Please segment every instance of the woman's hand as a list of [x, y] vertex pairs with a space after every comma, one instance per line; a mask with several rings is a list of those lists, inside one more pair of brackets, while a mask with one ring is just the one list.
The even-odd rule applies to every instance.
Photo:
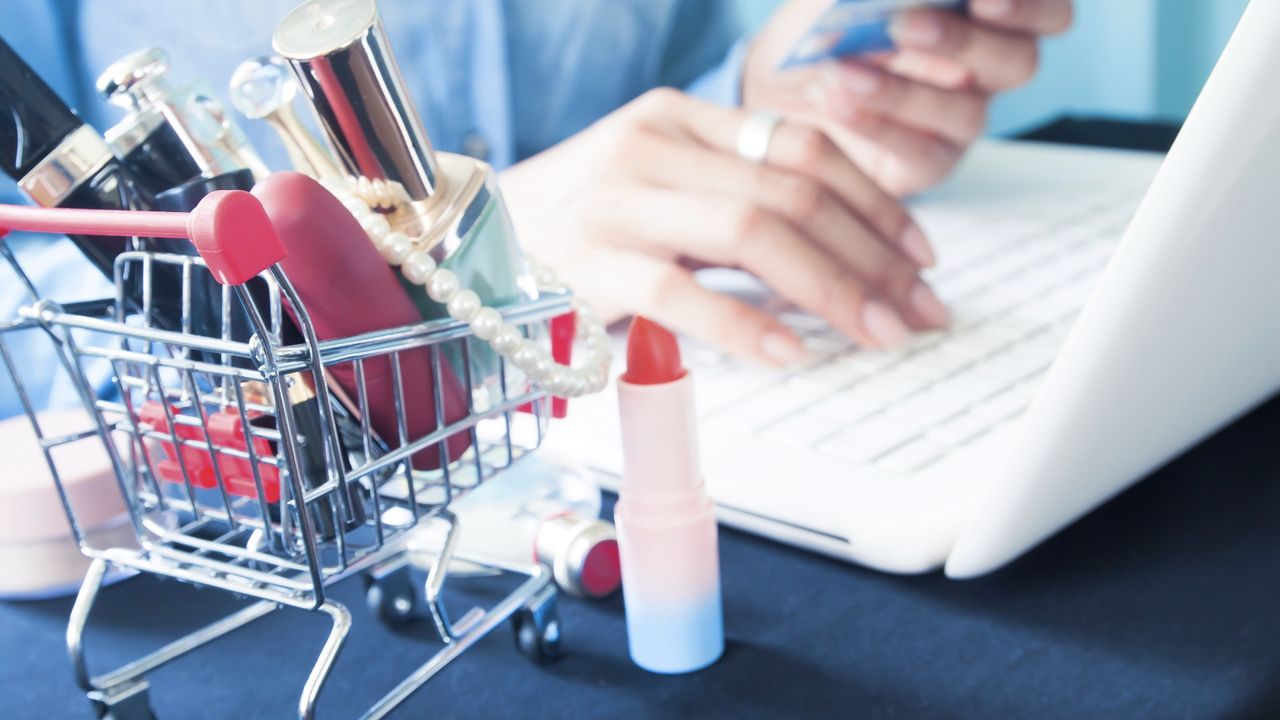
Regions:
[[690, 268], [710, 265], [738, 267], [755, 274], [787, 300], [826, 319], [836, 329], [870, 347], [903, 344], [912, 329], [945, 325], [948, 312], [919, 277], [920, 269], [934, 262], [930, 246], [900, 204], [853, 164], [820, 130], [785, 120], [776, 127], [764, 162], [754, 163], [738, 156], [735, 144], [748, 112], [711, 105], [670, 89], [649, 92], [567, 141], [501, 173], [500, 181], [523, 245], [541, 261], [549, 264], [579, 293], [598, 304], [601, 314], [643, 313], [722, 350], [779, 366], [802, 360], [805, 350], [794, 334], [770, 315], [699, 285]]
[[898, 196], [917, 191], [942, 181], [985, 127], [988, 106], [993, 94], [1025, 84], [1037, 70], [1039, 37], [1063, 32], [1072, 24], [1072, 0], [970, 0], [968, 15], [937, 9], [920, 9], [902, 13], [889, 29], [899, 49], [893, 53], [864, 59], [835, 61], [781, 72], [777, 66], [797, 41], [830, 5], [832, 0], [791, 0], [771, 18], [750, 48], [744, 72], [743, 96], [746, 107], [771, 109], [818, 124], [883, 187]]

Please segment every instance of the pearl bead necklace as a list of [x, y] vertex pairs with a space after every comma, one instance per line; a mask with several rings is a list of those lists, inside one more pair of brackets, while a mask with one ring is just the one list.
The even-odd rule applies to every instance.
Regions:
[[[584, 341], [587, 354], [586, 363], [576, 368], [557, 363], [545, 348], [524, 336], [518, 328], [506, 322], [495, 308], [484, 306], [474, 290], [462, 288], [456, 274], [438, 266], [427, 250], [419, 247], [418, 241], [392, 229], [385, 216], [371, 207], [393, 207], [401, 203], [403, 190], [363, 178], [327, 179], [320, 181], [354, 216], [387, 263], [399, 267], [403, 276], [412, 283], [424, 287], [429, 298], [445, 307], [451, 319], [469, 324], [471, 332], [555, 396], [570, 398], [599, 392], [606, 387], [611, 359], [606, 328], [586, 302], [575, 296], [570, 303], [576, 317], [576, 339]], [[531, 261], [538, 290], [565, 293], [567, 289], [551, 269]]]

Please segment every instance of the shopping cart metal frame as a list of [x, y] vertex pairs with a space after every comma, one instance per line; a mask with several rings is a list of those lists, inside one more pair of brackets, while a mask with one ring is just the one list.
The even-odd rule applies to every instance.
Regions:
[[[449, 523], [448, 533], [419, 590], [391, 594], [402, 616], [406, 602], [425, 609], [445, 645], [370, 708], [364, 717], [382, 718], [474, 643], [509, 618], [515, 618], [518, 644], [528, 655], [553, 655], [560, 633], [554, 585], [543, 567], [491, 567], [492, 571], [526, 576], [516, 589], [490, 608], [473, 608], [454, 621], [442, 597], [460, 528], [448, 505], [476, 485], [490, 480], [541, 443], [549, 403], [545, 392], [495, 353], [500, 395], [482, 407], [469, 392], [466, 416], [446, 421], [441, 392], [453, 359], [461, 358], [463, 388], [475, 391], [484, 384], [472, 376], [472, 354], [485, 351], [465, 324], [446, 319], [320, 342], [303, 303], [279, 264], [285, 253], [257, 202], [243, 192], [205, 202], [193, 214], [50, 210], [0, 206], [0, 229], [131, 236], [136, 248], [116, 258], [114, 299], [63, 305], [41, 295], [1, 236], [0, 251], [33, 299], [14, 318], [0, 319], [0, 354], [48, 462], [76, 542], [92, 562], [68, 620], [67, 645], [77, 681], [101, 718], [152, 718], [146, 676], [158, 668], [284, 607], [327, 613], [333, 623], [299, 698], [298, 717], [311, 718], [353, 622], [350, 610], [326, 596], [325, 588], [361, 573], [376, 585], [405, 566], [405, 544], [413, 528], [426, 521]], [[89, 672], [84, 633], [109, 568], [154, 574], [255, 599], [255, 603], [104, 675]], [[60, 475], [54, 449], [80, 442], [98, 442], [110, 458], [138, 547], [98, 547], [86, 533]], [[46, 435], [6, 340], [12, 332], [38, 332], [47, 337], [94, 427], [57, 438]], [[370, 426], [365, 367], [380, 357], [391, 364], [399, 438], [380, 438]], [[192, 333], [192, 288], [211, 271], [222, 283], [221, 338]], [[551, 318], [573, 311], [567, 294], [553, 294], [501, 310], [505, 320], [540, 338]], [[174, 300], [151, 297], [156, 272], [180, 273], [182, 327], [154, 326], [154, 304]], [[413, 352], [429, 354], [434, 398], [407, 398], [400, 368]], [[323, 478], [304, 470], [298, 412], [314, 412], [323, 449]], [[435, 403], [437, 428], [420, 437], [408, 437], [404, 408], [413, 401]], [[200, 257], [150, 252], [137, 237], [190, 237]], [[96, 397], [87, 365], [107, 363], [119, 399]], [[357, 397], [340, 399], [331, 374], [340, 365], [355, 370]], [[241, 447], [217, 443], [210, 430], [214, 414], [242, 433]], [[246, 342], [231, 339], [231, 315], [238, 307], [248, 314], [254, 332]], [[291, 386], [310, 379], [316, 402], [303, 411], [290, 403]], [[414, 455], [433, 446], [445, 460], [436, 471], [413, 470]], [[514, 441], [515, 412], [531, 407], [533, 431], [522, 444]], [[359, 433], [358, 447], [340, 435], [336, 413], [345, 408]], [[232, 489], [227, 465], [251, 469], [252, 488]], [[451, 459], [448, 444], [462, 434], [469, 436], [467, 453]], [[290, 345], [282, 340], [288, 316], [303, 337]], [[177, 467], [179, 478], [157, 470], [157, 455]], [[246, 388], [266, 389], [266, 397], [251, 397]], [[272, 477], [278, 484], [278, 500], [272, 501]], [[150, 402], [150, 421], [139, 411]]]

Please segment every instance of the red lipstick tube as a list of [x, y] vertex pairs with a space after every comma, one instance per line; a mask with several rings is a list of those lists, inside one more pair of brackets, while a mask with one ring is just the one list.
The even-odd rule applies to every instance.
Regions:
[[624, 470], [615, 517], [621, 564], [630, 654], [635, 663], [648, 671], [671, 674], [695, 671], [712, 663], [722, 655], [724, 643], [719, 574], [717, 530], [713, 504], [706, 493], [699, 468], [692, 376], [683, 368], [676, 339], [670, 332], [642, 317], [635, 318], [628, 337], [628, 370], [618, 381], [623, 437]]

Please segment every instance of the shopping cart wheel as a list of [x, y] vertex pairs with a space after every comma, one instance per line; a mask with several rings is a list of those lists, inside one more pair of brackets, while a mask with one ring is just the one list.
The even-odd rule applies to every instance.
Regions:
[[409, 567], [404, 565], [384, 573], [370, 572], [366, 577], [366, 602], [370, 612], [382, 622], [390, 627], [399, 628], [407, 626], [420, 617], [420, 599], [418, 588], [413, 581]]
[[549, 663], [557, 659], [561, 653], [561, 631], [556, 592], [554, 586], [548, 586], [532, 598], [530, 602], [513, 614], [512, 621], [516, 644], [520, 652], [533, 661], [542, 664]]

